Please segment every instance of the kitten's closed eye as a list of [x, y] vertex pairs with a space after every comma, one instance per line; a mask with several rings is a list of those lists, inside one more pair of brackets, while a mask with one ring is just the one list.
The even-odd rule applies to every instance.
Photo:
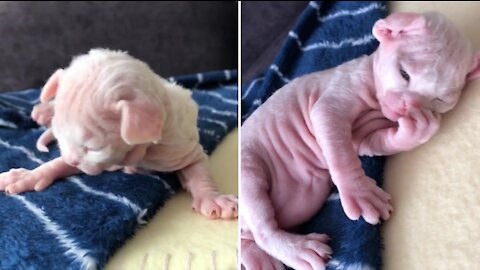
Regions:
[[97, 151], [103, 148], [104, 141], [103, 140], [98, 138], [94, 138], [92, 137], [83, 144], [83, 148], [86, 150], [91, 151]]
[[102, 145], [98, 144], [86, 143], [82, 146], [82, 148], [85, 152], [94, 151], [98, 151], [102, 149], [103, 148]]
[[410, 81], [410, 75], [402, 68], [400, 68], [400, 73], [403, 78], [408, 82]]
[[444, 99], [440, 98], [435, 98], [430, 101], [432, 107], [434, 111], [443, 111], [447, 106], [448, 108], [449, 103]]
[[439, 98], [435, 98], [431, 101], [434, 102], [447, 103], [445, 100]]
[[85, 152], [94, 152], [99, 151], [103, 149], [104, 148], [99, 146], [97, 147], [84, 146], [82, 147]]

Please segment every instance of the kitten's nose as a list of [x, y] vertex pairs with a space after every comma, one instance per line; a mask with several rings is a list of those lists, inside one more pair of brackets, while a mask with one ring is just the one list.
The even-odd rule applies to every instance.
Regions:
[[388, 92], [386, 96], [386, 103], [389, 107], [392, 110], [400, 115], [404, 116], [409, 114], [412, 109], [419, 109], [423, 107], [422, 97], [416, 93], [410, 92]]

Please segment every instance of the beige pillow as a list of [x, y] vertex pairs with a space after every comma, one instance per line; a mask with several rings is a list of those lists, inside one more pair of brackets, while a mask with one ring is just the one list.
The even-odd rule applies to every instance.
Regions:
[[[444, 116], [440, 131], [426, 144], [412, 151], [389, 157], [385, 170], [385, 188], [392, 194], [395, 211], [391, 219], [385, 223], [383, 234], [385, 243], [384, 270], [425, 269], [480, 269], [480, 152], [477, 148], [480, 144], [480, 79], [469, 84], [456, 108]], [[480, 35], [478, 31], [480, 23], [480, 2], [391, 2], [391, 11], [411, 11], [420, 12], [432, 10], [441, 12], [450, 18], [474, 43], [480, 49]]]

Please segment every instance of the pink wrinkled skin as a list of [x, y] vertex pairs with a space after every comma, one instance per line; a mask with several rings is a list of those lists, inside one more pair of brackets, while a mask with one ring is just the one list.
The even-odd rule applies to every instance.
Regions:
[[153, 171], [170, 172], [177, 171], [183, 187], [191, 193], [193, 198], [193, 209], [210, 218], [219, 218], [228, 219], [237, 217], [237, 197], [230, 195], [224, 195], [219, 193], [210, 173], [208, 159], [200, 143], [196, 124], [198, 108], [191, 96], [191, 92], [158, 76], [144, 63], [123, 52], [112, 51], [104, 49], [92, 49], [89, 53], [74, 58], [69, 67], [57, 70], [50, 78], [43, 89], [40, 98], [41, 102], [32, 110], [32, 117], [38, 124], [52, 126], [38, 139], [37, 148], [42, 151], [48, 151], [47, 144], [56, 138], [61, 151], [61, 156], [44, 164], [33, 170], [15, 169], [0, 174], [0, 189], [10, 194], [15, 194], [33, 190], [40, 191], [46, 188], [54, 181], [60, 178], [83, 172], [90, 175], [97, 175], [104, 171], [122, 170], [127, 173], [143, 173]]
[[373, 179], [367, 177], [362, 169], [358, 155], [389, 155], [412, 149], [426, 142], [437, 132], [442, 114], [452, 109], [457, 102], [466, 82], [479, 75], [479, 56], [473, 50], [470, 44], [443, 15], [436, 13], [415, 14], [411, 13], [396, 13], [374, 24], [373, 34], [380, 42], [379, 48], [372, 55], [361, 57], [329, 70], [313, 73], [294, 80], [272, 95], [242, 126], [241, 173], [241, 226], [242, 264], [245, 270], [268, 269], [284, 269], [280, 261], [295, 269], [324, 269], [327, 261], [331, 258], [332, 251], [328, 244], [328, 236], [323, 234], [295, 235], [287, 231], [305, 222], [318, 212], [330, 193], [332, 186], [336, 184], [345, 214], [353, 221], [363, 217], [369, 224], [376, 224], [389, 218], [393, 209], [390, 203], [390, 195], [377, 186]]

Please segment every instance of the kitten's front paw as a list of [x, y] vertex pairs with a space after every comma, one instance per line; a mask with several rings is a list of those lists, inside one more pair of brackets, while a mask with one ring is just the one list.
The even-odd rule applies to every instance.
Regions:
[[372, 179], [365, 176], [365, 177], [350, 184], [342, 187], [338, 187], [341, 201], [345, 213], [350, 220], [358, 220], [362, 216], [364, 217], [365, 221], [373, 225], [379, 223], [381, 218], [386, 221], [389, 218], [393, 208], [390, 203], [391, 196], [375, 184], [377, 183]]
[[32, 110], [31, 115], [32, 118], [37, 124], [46, 126], [50, 125], [52, 119], [54, 114], [53, 103], [38, 103], [40, 104], [35, 105]]
[[219, 195], [201, 197], [194, 199], [192, 206], [193, 210], [197, 211], [211, 219], [216, 219], [220, 218], [225, 219], [232, 219], [238, 217], [238, 198], [232, 195], [228, 195], [218, 194]]
[[439, 114], [429, 110], [412, 110], [408, 116], [401, 117], [398, 121], [398, 128], [390, 129], [393, 134], [391, 143], [400, 149], [407, 150], [413, 149], [415, 147], [428, 141], [438, 131], [440, 124], [440, 120], [441, 118]]
[[50, 185], [53, 181], [53, 179], [45, 178], [35, 170], [29, 170], [20, 168], [18, 169], [11, 169], [10, 171], [6, 172], [0, 174], [0, 190], [4, 190], [8, 194], [15, 194], [22, 193], [28, 191], [40, 191], [44, 189]]

